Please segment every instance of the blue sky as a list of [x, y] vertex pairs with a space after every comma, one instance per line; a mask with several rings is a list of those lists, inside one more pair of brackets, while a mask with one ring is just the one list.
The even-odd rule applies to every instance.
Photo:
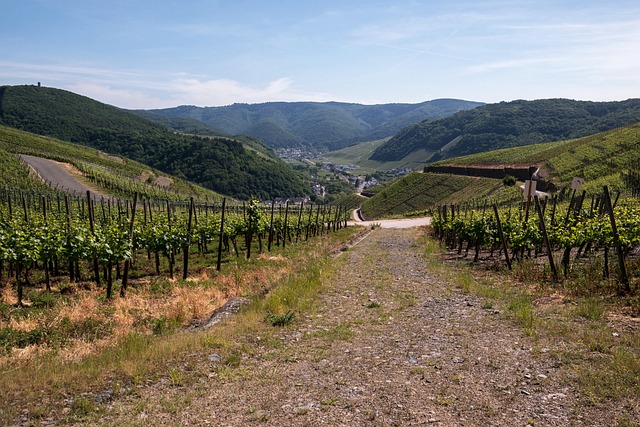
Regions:
[[0, 85], [34, 84], [39, 81], [44, 85], [70, 90], [110, 104], [126, 108], [161, 108], [182, 105], [212, 106], [273, 101], [338, 101], [364, 103], [420, 102], [438, 98], [454, 98], [493, 103], [518, 99], [565, 98], [600, 101], [640, 98], [640, 1], [508, 1], [494, 0], [464, 1], [378, 1], [174, 0], [0, 0]]

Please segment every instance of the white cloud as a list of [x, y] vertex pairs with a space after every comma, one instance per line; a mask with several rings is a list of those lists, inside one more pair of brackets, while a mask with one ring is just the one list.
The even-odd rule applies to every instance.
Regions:
[[153, 96], [138, 90], [114, 88], [108, 85], [83, 82], [68, 86], [67, 89], [75, 93], [80, 94], [101, 102], [123, 108], [136, 109], [143, 109], [162, 108], [158, 106], [176, 106], [173, 104], [166, 104], [167, 101]]
[[151, 75], [136, 71], [102, 69], [85, 65], [33, 64], [0, 61], [0, 79], [31, 83], [40, 81], [46, 86], [53, 86], [74, 92], [108, 104], [124, 108], [139, 109], [165, 108], [180, 105], [217, 106], [237, 103], [256, 103], [272, 101], [314, 101], [321, 102], [337, 100], [335, 96], [325, 93], [307, 92], [295, 89], [293, 79], [286, 77], [281, 78], [259, 85], [250, 85], [230, 79], [209, 79], [205, 76], [196, 76], [186, 73], [180, 73], [176, 75]]
[[292, 80], [288, 78], [282, 78], [268, 83], [260, 87], [244, 85], [239, 82], [229, 79], [203, 80], [182, 77], [167, 83], [161, 93], [153, 90], [118, 88], [103, 84], [83, 83], [73, 85], [68, 89], [108, 104], [131, 109], [148, 109], [174, 107], [180, 105], [215, 106], [229, 105], [235, 103], [255, 103], [275, 101], [313, 101], [322, 102], [336, 100], [329, 95], [322, 93], [305, 93], [292, 89]]
[[[304, 95], [292, 89], [292, 80], [288, 78], [281, 78], [261, 86], [251, 86], [229, 79], [200, 80], [192, 78], [183, 78], [175, 81], [172, 86], [173, 98], [181, 102], [207, 106], [216, 105], [226, 105], [234, 103], [250, 103], [272, 101], [278, 100], [283, 101], [296, 99], [298, 100]], [[324, 98], [324, 95], [310, 95], [317, 98]]]

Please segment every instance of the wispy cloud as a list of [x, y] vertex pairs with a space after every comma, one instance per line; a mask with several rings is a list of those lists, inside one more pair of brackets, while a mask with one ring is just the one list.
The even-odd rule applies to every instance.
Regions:
[[235, 103], [255, 103], [271, 101], [316, 101], [321, 102], [335, 100], [336, 97], [326, 93], [307, 92], [296, 89], [292, 78], [284, 77], [258, 85], [249, 85], [230, 79], [212, 79], [205, 76], [196, 76], [185, 73], [173, 75], [160, 74], [150, 75], [134, 71], [113, 70], [87, 66], [48, 65], [8, 62], [0, 61], [0, 78], [7, 80], [19, 78], [24, 82], [32, 78], [32, 83], [42, 81], [44, 85], [55, 85], [109, 104], [125, 108], [158, 108], [182, 105], [217, 106]]
[[165, 108], [180, 105], [215, 106], [229, 105], [235, 103], [255, 103], [275, 101], [311, 101], [324, 102], [336, 99], [330, 95], [323, 93], [312, 93], [302, 92], [294, 89], [292, 80], [288, 78], [282, 78], [265, 84], [261, 86], [251, 86], [229, 79], [201, 80], [193, 78], [178, 78], [165, 82], [162, 92], [139, 90], [139, 87], [117, 88], [102, 84], [94, 84], [80, 83], [73, 86], [69, 89], [109, 104], [126, 108], [137, 109]]
[[293, 88], [293, 80], [285, 77], [267, 83], [261, 86], [249, 86], [233, 80], [227, 79], [201, 80], [191, 78], [175, 80], [172, 88], [176, 100], [189, 101], [198, 105], [225, 105], [244, 102], [251, 103], [273, 101], [297, 101], [301, 100], [322, 101], [330, 101], [330, 95], [322, 93], [310, 93], [302, 92]]

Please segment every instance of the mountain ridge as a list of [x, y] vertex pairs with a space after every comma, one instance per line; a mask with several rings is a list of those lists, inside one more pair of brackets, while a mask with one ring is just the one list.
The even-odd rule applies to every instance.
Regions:
[[580, 101], [558, 98], [529, 101], [519, 100], [486, 105], [467, 111], [462, 111], [441, 119], [423, 121], [405, 128], [374, 151], [369, 159], [380, 161], [392, 161], [400, 159], [417, 150], [423, 149], [431, 153], [431, 158], [424, 160], [431, 162], [491, 150], [581, 137], [627, 125], [640, 121], [640, 99], [604, 102]]
[[433, 119], [446, 116], [465, 109], [475, 108], [485, 104], [478, 102], [443, 98], [414, 104], [408, 103], [396, 103], [369, 105], [331, 101], [327, 102], [271, 102], [252, 104], [239, 103], [220, 107], [201, 107], [185, 105], [164, 109], [143, 110], [154, 114], [199, 120], [214, 128], [231, 135], [244, 134], [258, 138], [266, 145], [272, 148], [311, 148], [321, 151], [328, 151], [360, 142], [392, 136], [406, 126], [427, 119]]

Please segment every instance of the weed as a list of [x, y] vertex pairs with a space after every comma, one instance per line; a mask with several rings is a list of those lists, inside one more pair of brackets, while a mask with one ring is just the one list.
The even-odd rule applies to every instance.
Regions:
[[602, 273], [604, 260], [602, 256], [592, 256], [575, 263], [571, 277], [570, 287], [576, 295], [592, 295], [602, 292], [603, 285], [606, 286]]
[[31, 306], [34, 308], [51, 308], [55, 306], [60, 296], [61, 295], [50, 292], [43, 291], [41, 292], [33, 291], [28, 293], [27, 297], [31, 302]]
[[184, 383], [184, 377], [183, 373], [179, 370], [175, 369], [169, 369], [168, 373], [170, 382], [172, 386], [182, 386]]
[[475, 279], [472, 274], [466, 272], [462, 272], [457, 274], [456, 281], [456, 285], [465, 292], [471, 292], [474, 287], [475, 283]]
[[514, 270], [514, 275], [517, 279], [523, 283], [528, 284], [532, 284], [537, 283], [543, 280], [544, 276], [540, 271], [540, 267], [534, 258], [524, 258], [518, 262], [515, 266]]
[[153, 321], [152, 331], [154, 335], [162, 335], [174, 331], [180, 324], [174, 319], [168, 319], [164, 316], [161, 317]]
[[335, 398], [324, 398], [319, 402], [324, 406], [336, 406], [339, 404], [339, 400]]
[[258, 422], [265, 422], [269, 421], [271, 415], [269, 411], [265, 410], [259, 410], [252, 414], [252, 419]]
[[302, 415], [306, 415], [309, 411], [309, 407], [305, 406], [301, 406], [296, 409], [295, 414], [300, 416]]
[[175, 414], [182, 412], [192, 401], [192, 397], [188, 395], [181, 395], [177, 396], [166, 396], [162, 398], [160, 402], [165, 412]]
[[353, 337], [354, 333], [350, 327], [346, 324], [340, 324], [330, 329], [321, 331], [319, 331], [314, 333], [315, 336], [322, 337], [326, 338], [331, 341], [345, 341], [349, 340]]
[[241, 362], [241, 358], [240, 355], [234, 352], [230, 354], [226, 357], [224, 361], [224, 365], [230, 367], [235, 368], [239, 367]]
[[376, 411], [372, 408], [367, 408], [365, 412], [365, 418], [369, 421], [374, 421], [376, 417]]
[[404, 309], [410, 307], [412, 307], [416, 305], [418, 300], [416, 296], [410, 293], [404, 293], [398, 296], [400, 309]]
[[440, 395], [435, 398], [435, 402], [437, 405], [444, 406], [448, 406], [452, 404], [453, 403], [452, 399], [446, 396]]
[[597, 320], [601, 319], [604, 313], [604, 307], [602, 302], [595, 298], [585, 298], [579, 302], [576, 311], [576, 315], [592, 320]]
[[381, 307], [381, 304], [376, 301], [371, 301], [366, 307], [370, 309], [375, 308]]
[[153, 295], [159, 297], [169, 295], [173, 289], [173, 285], [170, 281], [165, 278], [159, 278], [152, 281], [149, 287], [149, 292]]
[[520, 324], [528, 335], [535, 335], [535, 330], [537, 322], [537, 316], [530, 296], [525, 294], [521, 294], [514, 297], [514, 299], [508, 304], [507, 308], [513, 315], [518, 324]]
[[80, 397], [75, 399], [74, 399], [70, 407], [72, 416], [77, 419], [83, 419], [87, 417], [96, 411], [95, 404], [88, 399], [84, 397]]
[[295, 317], [295, 313], [289, 310], [287, 312], [281, 315], [277, 315], [268, 310], [267, 314], [266, 319], [269, 324], [273, 326], [281, 327], [289, 324], [293, 321]]

